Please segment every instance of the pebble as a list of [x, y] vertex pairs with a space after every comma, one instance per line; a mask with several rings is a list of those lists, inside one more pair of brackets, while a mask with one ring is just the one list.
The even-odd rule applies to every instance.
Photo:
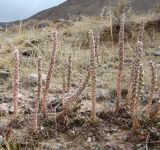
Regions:
[[0, 115], [2, 115], [7, 116], [9, 112], [8, 104], [6, 103], [2, 103], [0, 106]]
[[0, 144], [1, 146], [3, 142], [3, 138], [1, 134], [0, 136]]

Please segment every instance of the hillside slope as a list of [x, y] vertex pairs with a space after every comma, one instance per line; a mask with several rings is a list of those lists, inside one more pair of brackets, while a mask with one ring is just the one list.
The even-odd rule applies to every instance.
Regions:
[[[67, 1], [63, 3], [58, 6], [45, 10], [39, 13], [38, 13], [31, 18], [36, 19], [47, 19], [64, 18], [69, 17], [69, 15], [79, 15], [81, 14], [89, 16], [95, 16], [99, 15], [103, 7], [109, 3], [109, 0], [76, 0], [67, 0]], [[114, 1], [116, 0], [112, 0]]]
[[[109, 5], [109, 0], [67, 0], [58, 6], [45, 10], [32, 16], [31, 19], [52, 19], [54, 20], [58, 18], [66, 18], [70, 16], [71, 15], [78, 15], [95, 16], [99, 16], [102, 10], [105, 5]], [[145, 12], [155, 7], [155, 5], [160, 4], [160, 0], [131, 0], [131, 4], [134, 11], [137, 12]], [[110, 0], [111, 4], [112, 5], [116, 5], [114, 4], [118, 2], [118, 0]]]

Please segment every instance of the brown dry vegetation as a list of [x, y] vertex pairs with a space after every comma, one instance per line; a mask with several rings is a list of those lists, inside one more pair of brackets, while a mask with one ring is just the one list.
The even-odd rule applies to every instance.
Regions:
[[[78, 150], [82, 149], [87, 150], [102, 150], [113, 149], [117, 150], [132, 149], [158, 149], [160, 146], [160, 116], [159, 89], [160, 83], [159, 79], [160, 55], [160, 31], [159, 27], [149, 21], [154, 21], [150, 16], [130, 16], [130, 18], [126, 18], [125, 32], [123, 81], [122, 82], [122, 99], [119, 112], [115, 114], [116, 85], [117, 79], [117, 73], [119, 61], [119, 49], [118, 44], [119, 24], [110, 25], [110, 20], [96, 17], [88, 18], [84, 20], [71, 23], [66, 22], [60, 22], [56, 23], [48, 22], [49, 26], [45, 28], [36, 28], [27, 29], [29, 23], [22, 23], [22, 29], [17, 25], [10, 27], [4, 32], [0, 32], [0, 74], [1, 78], [0, 95], [0, 104], [1, 108], [0, 113], [0, 134], [5, 142], [1, 145], [6, 149], [6, 145], [10, 145], [11, 149], [41, 149], [66, 150]], [[61, 98], [67, 95], [67, 93], [64, 94], [64, 82], [63, 77], [70, 78], [70, 86], [68, 94], [73, 92], [80, 87], [86, 77], [90, 63], [90, 49], [88, 35], [91, 28], [95, 35], [100, 35], [100, 47], [98, 52], [99, 58], [99, 64], [97, 65], [96, 82], [96, 108], [97, 122], [91, 122], [90, 118], [92, 107], [91, 82], [90, 80], [81, 96], [77, 97], [78, 106], [71, 111], [67, 109], [67, 113], [61, 113], [64, 109], [61, 104]], [[144, 54], [141, 61], [144, 67], [144, 86], [142, 96], [138, 101], [138, 106], [136, 114], [139, 122], [138, 133], [131, 132], [132, 124], [131, 115], [126, 106], [124, 106], [128, 88], [128, 83], [130, 79], [131, 70], [135, 54], [136, 44], [140, 28], [140, 23], [143, 18], [145, 24], [144, 39]], [[36, 82], [28, 80], [28, 75], [35, 73], [37, 74], [37, 62], [38, 56], [42, 56], [42, 72], [47, 75], [53, 44], [53, 30], [57, 29], [59, 33], [59, 44], [57, 53], [55, 69], [52, 74], [52, 79], [48, 93], [47, 102], [48, 114], [44, 118], [39, 112], [38, 119], [38, 129], [35, 133], [31, 130], [32, 120], [32, 115], [34, 108], [34, 101], [36, 100], [37, 90]], [[19, 116], [15, 119], [13, 118], [12, 81], [14, 74], [15, 61], [13, 55], [13, 51], [15, 46], [19, 49], [20, 55], [20, 86], [19, 107], [20, 111]], [[148, 63], [151, 59], [156, 64], [158, 77], [156, 83], [156, 92], [153, 98], [153, 103], [149, 119], [145, 114], [145, 107], [147, 104], [151, 82], [151, 70]], [[68, 58], [71, 53], [72, 57], [70, 77], [67, 77], [68, 67]], [[35, 26], [36, 22], [30, 26]], [[60, 114], [60, 117], [55, 117]], [[4, 77], [3, 72], [6, 73]]]

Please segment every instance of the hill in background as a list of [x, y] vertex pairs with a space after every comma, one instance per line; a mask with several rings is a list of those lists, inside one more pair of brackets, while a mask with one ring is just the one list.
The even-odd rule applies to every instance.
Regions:
[[[46, 19], [53, 20], [61, 18], [68, 18], [69, 16], [76, 15], [95, 16], [99, 16], [101, 13], [103, 8], [110, 5], [114, 7], [114, 6], [118, 5], [118, 1], [121, 1], [119, 0], [79, 0], [68, 0], [55, 7], [53, 7], [51, 8], [38, 13], [30, 18], [33, 19]], [[122, 2], [127, 1], [130, 3], [130, 6], [135, 13], [144, 12], [155, 9], [155, 5], [157, 7], [159, 4], [160, 6], [160, 0], [121, 0]]]

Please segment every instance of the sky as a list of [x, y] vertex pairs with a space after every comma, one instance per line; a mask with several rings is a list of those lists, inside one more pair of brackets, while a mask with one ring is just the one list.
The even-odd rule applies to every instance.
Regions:
[[0, 22], [8, 22], [18, 20], [24, 19], [29, 17], [40, 11], [57, 5], [65, 1], [66, 0], [0, 0]]

